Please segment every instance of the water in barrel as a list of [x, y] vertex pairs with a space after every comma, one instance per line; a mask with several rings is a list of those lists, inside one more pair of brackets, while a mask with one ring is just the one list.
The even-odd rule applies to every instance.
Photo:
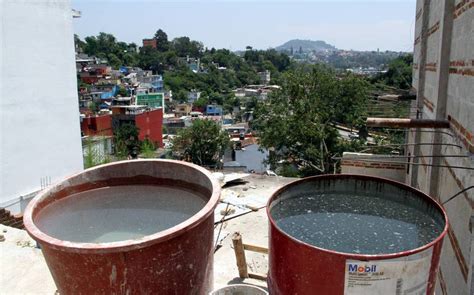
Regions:
[[395, 253], [414, 249], [423, 246], [437, 238], [443, 230], [444, 222], [422, 204], [413, 202], [410, 198], [386, 198], [376, 191], [363, 193], [335, 192], [308, 192], [295, 193], [290, 197], [283, 197], [272, 205], [270, 213], [278, 228], [287, 234], [298, 240], [317, 247], [340, 252], [371, 255]]
[[129, 185], [100, 188], [71, 195], [49, 204], [36, 216], [35, 221], [39, 229], [50, 236], [60, 240], [85, 243], [106, 243], [141, 238], [170, 228], [186, 220], [195, 214], [205, 206], [206, 202], [205, 198], [197, 193], [175, 187], [144, 185]]

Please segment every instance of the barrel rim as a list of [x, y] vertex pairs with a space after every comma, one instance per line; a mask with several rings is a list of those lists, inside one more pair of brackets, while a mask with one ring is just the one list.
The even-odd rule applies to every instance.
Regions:
[[[119, 161], [87, 169], [67, 177], [39, 193], [28, 205], [24, 213], [23, 221], [26, 229], [33, 239], [50, 248], [69, 252], [95, 254], [106, 253], [123, 252], [140, 249], [159, 243], [167, 241], [188, 231], [202, 223], [210, 217], [213, 217], [214, 210], [218, 203], [220, 198], [221, 188], [217, 181], [208, 170], [197, 165], [181, 161], [162, 159], [141, 159], [137, 160], [131, 160]], [[106, 169], [110, 169], [116, 166], [127, 164], [144, 163], [142, 162], [169, 163], [178, 166], [185, 166], [191, 168], [207, 177], [211, 185], [211, 195], [205, 205], [194, 215], [180, 223], [174, 226], [159, 232], [136, 239], [132, 239], [105, 243], [86, 243], [66, 241], [55, 238], [45, 233], [37, 227], [33, 220], [33, 214], [38, 207], [38, 205], [52, 194], [56, 188], [72, 179], [95, 170]]]
[[[279, 234], [283, 235], [295, 243], [315, 250], [335, 255], [344, 256], [350, 259], [365, 261], [374, 260], [392, 259], [407, 256], [418, 253], [430, 248], [439, 243], [443, 240], [448, 231], [449, 225], [447, 213], [439, 202], [420, 190], [400, 182], [385, 178], [373, 176], [354, 174], [329, 174], [325, 175], [312, 176], [294, 181], [280, 188], [273, 193], [269, 199], [266, 206], [266, 211], [270, 226], [279, 232]], [[299, 240], [289, 235], [278, 227], [270, 212], [270, 206], [275, 199], [282, 193], [291, 187], [307, 182], [315, 180], [330, 179], [353, 179], [377, 181], [388, 183], [401, 188], [408, 190], [430, 202], [440, 211], [445, 221], [445, 225], [443, 230], [438, 237], [429, 243], [417, 248], [405, 251], [385, 254], [360, 254], [341, 252], [318, 247]]]

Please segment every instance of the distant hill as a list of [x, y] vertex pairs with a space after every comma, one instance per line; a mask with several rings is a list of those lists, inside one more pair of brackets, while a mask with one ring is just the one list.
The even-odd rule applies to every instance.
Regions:
[[338, 49], [335, 46], [328, 44], [324, 41], [302, 40], [298, 39], [294, 39], [287, 42], [275, 48], [276, 50], [281, 51], [290, 51], [292, 47], [294, 51], [297, 52], [300, 48], [301, 47], [303, 51], [303, 52], [318, 51], [325, 51], [327, 50], [334, 51]]

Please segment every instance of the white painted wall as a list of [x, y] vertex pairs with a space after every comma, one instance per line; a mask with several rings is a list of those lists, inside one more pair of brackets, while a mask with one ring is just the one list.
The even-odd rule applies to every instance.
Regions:
[[[0, 206], [6, 206], [24, 196], [40, 189], [42, 180], [55, 182], [68, 175], [81, 171], [83, 167], [76, 79], [71, 5], [69, 0], [0, 0], [0, 184]], [[17, 204], [7, 208], [17, 212], [22, 207]]]

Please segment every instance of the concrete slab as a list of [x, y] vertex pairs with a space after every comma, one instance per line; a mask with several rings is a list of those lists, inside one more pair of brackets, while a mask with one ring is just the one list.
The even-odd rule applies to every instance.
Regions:
[[[238, 273], [232, 242], [232, 234], [235, 232], [240, 232], [243, 242], [245, 243], [268, 247], [268, 221], [264, 207], [257, 211], [253, 211], [247, 214], [235, 218], [222, 223], [222, 230], [231, 234], [223, 240], [222, 245], [216, 252], [214, 256], [214, 273], [215, 281], [214, 286], [216, 289], [227, 285], [242, 283], [258, 286], [267, 289], [266, 281], [251, 279], [240, 279]], [[280, 187], [289, 183], [297, 179], [280, 177], [256, 175], [252, 175], [244, 179], [247, 183], [240, 185], [226, 188], [235, 191], [239, 194], [241, 202], [245, 203], [246, 196], [250, 196], [249, 201], [254, 202], [256, 197], [265, 205], [272, 193]], [[248, 270], [251, 272], [267, 274], [268, 262], [267, 255], [246, 251], [246, 258], [248, 266]]]
[[0, 225], [0, 234], [4, 235], [6, 241], [0, 242], [0, 294], [54, 294], [57, 289], [45, 261], [40, 249], [36, 248], [36, 242], [30, 238], [26, 231], [2, 225]]

